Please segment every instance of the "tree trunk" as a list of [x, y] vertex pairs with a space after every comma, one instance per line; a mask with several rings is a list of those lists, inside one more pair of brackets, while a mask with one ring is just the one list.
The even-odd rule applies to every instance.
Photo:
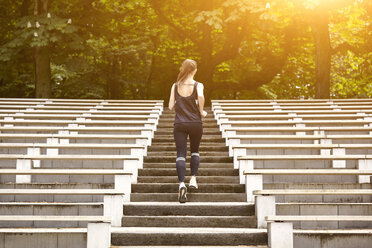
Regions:
[[329, 19], [329, 15], [327, 11], [316, 10], [314, 13], [317, 13], [317, 15], [312, 23], [311, 22], [312, 32], [314, 37], [316, 49], [315, 65], [316, 79], [315, 88], [316, 86], [316, 93], [315, 98], [324, 99], [330, 98], [330, 79], [331, 57], [331, 53], [330, 36], [328, 27]]
[[50, 98], [51, 96], [51, 76], [50, 59], [50, 55], [49, 48], [47, 47], [36, 47], [35, 50], [35, 77], [36, 81], [35, 85], [36, 91], [36, 98]]
[[109, 88], [109, 98], [112, 99], [119, 99], [120, 93], [120, 88], [118, 78], [118, 68], [119, 64], [118, 60], [116, 56], [114, 56], [112, 60], [111, 67], [111, 76], [109, 76], [109, 82], [108, 80]]
[[[44, 46], [42, 47], [35, 47], [34, 57], [35, 67], [35, 82], [36, 98], [51, 98], [51, 78], [50, 55], [50, 51], [48, 46]], [[35, 0], [34, 13], [35, 16], [39, 15], [39, 12], [47, 13], [48, 7], [48, 0], [41, 1]]]

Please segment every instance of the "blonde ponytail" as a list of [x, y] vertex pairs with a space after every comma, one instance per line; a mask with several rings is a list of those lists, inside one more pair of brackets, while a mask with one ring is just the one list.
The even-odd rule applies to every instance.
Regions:
[[177, 78], [177, 82], [178, 84], [182, 84], [188, 77], [189, 75], [195, 71], [196, 68], [197, 70], [197, 65], [196, 61], [190, 59], [186, 59], [182, 64], [180, 68], [180, 71]]

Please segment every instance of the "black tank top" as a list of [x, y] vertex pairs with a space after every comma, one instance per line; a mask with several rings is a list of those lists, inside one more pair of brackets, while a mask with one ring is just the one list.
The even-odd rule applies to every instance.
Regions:
[[197, 105], [196, 101], [198, 98], [197, 90], [197, 86], [198, 82], [195, 82], [192, 94], [189, 96], [185, 97], [181, 96], [178, 92], [178, 85], [176, 82], [175, 87], [175, 98], [176, 102], [175, 107], [175, 112], [176, 112], [174, 124], [186, 122], [197, 122], [202, 123], [201, 117], [198, 105]]

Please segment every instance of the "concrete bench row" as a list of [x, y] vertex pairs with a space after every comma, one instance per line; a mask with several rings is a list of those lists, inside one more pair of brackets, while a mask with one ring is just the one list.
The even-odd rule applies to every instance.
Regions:
[[33, 141], [38, 140], [44, 140], [48, 143], [57, 143], [66, 144], [70, 143], [70, 139], [79, 140], [100, 140], [101, 142], [95, 142], [100, 144], [103, 140], [117, 140], [122, 142], [120, 143], [126, 143], [132, 141], [132, 143], [139, 145], [147, 145], [145, 146], [151, 145], [151, 136], [149, 135], [145, 136], [141, 135], [134, 135], [126, 134], [128, 135], [112, 134], [70, 134], [72, 133], [66, 134], [63, 133], [59, 134], [50, 134], [16, 133], [0, 133], [0, 139], [2, 142], [12, 140], [29, 140]]
[[370, 99], [366, 99], [362, 101], [337, 101], [333, 100], [323, 101], [312, 101], [308, 100], [304, 101], [283, 101], [279, 100], [259, 101], [246, 101], [242, 100], [230, 101], [212, 100], [212, 109], [213, 111], [220, 108], [234, 108], [241, 107], [264, 108], [277, 108], [282, 107], [286, 108], [295, 107], [310, 107], [312, 108], [331, 107], [335, 108], [340, 107], [366, 106], [370, 106], [372, 103]]
[[[234, 145], [231, 145], [230, 155], [234, 158], [234, 168], [239, 169], [238, 156], [248, 156], [255, 155], [260, 153], [264, 154], [268, 152], [263, 152], [266, 150], [277, 155], [292, 155], [289, 153], [296, 151], [297, 154], [301, 154], [301, 150], [311, 151], [315, 150], [320, 155], [346, 155], [349, 153], [348, 155], [364, 155], [362, 154], [357, 154], [357, 152], [350, 154], [353, 150], [365, 152], [372, 148], [372, 144], [238, 144]], [[337, 162], [336, 161], [332, 163], [334, 167], [345, 167], [345, 163]]]
[[361, 98], [357, 99], [280, 99], [274, 100], [270, 99], [264, 100], [236, 100], [232, 99], [224, 100], [211, 100], [212, 104], [212, 105], [220, 103], [220, 104], [231, 103], [251, 103], [249, 104], [256, 103], [266, 104], [269, 103], [291, 103], [289, 104], [298, 103], [302, 103], [306, 104], [310, 103], [328, 103], [332, 102], [337, 103], [343, 103], [347, 104], [351, 103], [351, 104], [355, 103], [366, 102], [372, 102], [371, 98]]
[[[54, 222], [69, 222], [80, 221], [89, 222], [87, 225], [87, 248], [107, 248], [111, 247], [111, 224], [112, 218], [109, 216], [48, 216], [44, 215], [40, 216], [14, 215], [0, 215], [0, 221], [10, 221], [14, 222], [23, 221], [31, 221]], [[42, 229], [39, 230], [43, 231]]]
[[85, 132], [92, 133], [116, 133], [131, 134], [135, 133], [139, 135], [148, 137], [150, 139], [154, 137], [153, 127], [110, 127], [109, 129], [105, 127], [83, 127], [76, 126], [78, 127], [69, 126], [71, 127], [61, 126], [47, 126], [49, 127], [41, 126], [9, 126], [5, 127], [0, 127], [0, 133], [19, 133], [36, 132], [41, 133], [43, 132], [48, 133], [71, 134], [80, 134]]
[[297, 216], [281, 216], [274, 215], [270, 216], [266, 216], [265, 219], [268, 223], [267, 227], [268, 233], [268, 243], [269, 247], [274, 248], [294, 248], [293, 233], [293, 226], [292, 222], [297, 221], [315, 221], [319, 222], [338, 221], [346, 221], [350, 222], [354, 221], [363, 222], [372, 222], [372, 216], [359, 215], [345, 216], [335, 216], [319, 215]]
[[9, 108], [13, 107], [36, 106], [52, 106], [50, 105], [58, 106], [81, 106], [85, 107], [106, 106], [116, 106], [120, 107], [131, 106], [139, 106], [143, 107], [150, 106], [150, 107], [157, 106], [163, 106], [163, 101], [153, 102], [139, 101], [135, 102], [129, 101], [123, 102], [101, 101], [80, 102], [72, 101], [57, 101], [53, 100], [37, 101], [18, 101], [7, 100], [3, 101], [0, 101], [0, 107], [4, 107], [8, 106]]
[[47, 119], [51, 120], [56, 119], [76, 119], [82, 117], [90, 119], [99, 119], [97, 120], [113, 119], [118, 120], [116, 119], [125, 120], [148, 120], [152, 119], [156, 121], [159, 119], [159, 116], [155, 114], [145, 115], [135, 115], [113, 114], [97, 114], [93, 113], [73, 114], [62, 114], [58, 113], [54, 114], [37, 114], [33, 113], [27, 114], [23, 113], [21, 114], [0, 114], [0, 118], [16, 118], [21, 119], [19, 118], [26, 119]]
[[368, 179], [372, 174], [372, 169], [327, 169], [248, 169], [243, 171], [245, 187], [245, 189], [247, 196], [247, 202], [254, 203], [255, 198], [253, 192], [257, 190], [263, 190], [263, 176], [268, 175], [287, 175], [291, 176], [308, 175], [317, 176], [332, 175], [330, 176], [339, 175], [351, 175], [362, 176]]
[[[158, 124], [159, 116], [158, 114], [142, 115], [107, 115], [102, 114], [98, 115], [89, 113], [82, 114], [77, 114], [73, 115], [63, 114], [0, 114], [0, 118], [3, 118], [0, 123], [15, 124], [12, 122], [19, 121], [30, 121], [42, 123], [41, 120], [45, 119], [51, 122], [63, 121], [68, 123], [83, 122], [87, 122], [94, 121], [103, 122], [107, 121], [111, 124], [118, 122], [124, 121], [129, 122], [137, 121], [139, 123], [143, 122], [143, 124], [150, 123]], [[64, 123], [60, 122], [58, 123]]]
[[[121, 226], [121, 223], [123, 215], [123, 204], [125, 199], [124, 197], [125, 193], [126, 193], [124, 189], [116, 190], [118, 189], [55, 189], [0, 189], [0, 195], [36, 195], [67, 196], [65, 195], [74, 196], [81, 196], [85, 195], [96, 196], [104, 196], [103, 207], [104, 216], [107, 216], [111, 218], [113, 226]], [[123, 176], [130, 176], [130, 174], [122, 175]], [[129, 183], [126, 179], [124, 183]]]
[[246, 110], [255, 111], [253, 110], [273, 111], [277, 111], [279, 112], [285, 110], [290, 111], [288, 110], [294, 111], [313, 110], [317, 109], [318, 110], [332, 110], [336, 111], [349, 110], [357, 109], [368, 110], [372, 109], [371, 103], [367, 104], [362, 103], [357, 105], [345, 105], [333, 104], [315, 105], [311, 104], [307, 105], [307, 104], [303, 105], [299, 104], [287, 105], [275, 104], [271, 105], [267, 104], [263, 104], [256, 106], [253, 104], [227, 104], [223, 106], [213, 106], [212, 109], [214, 111], [225, 110], [237, 110], [241, 111]]
[[271, 216], [276, 214], [275, 196], [280, 195], [304, 195], [302, 196], [319, 195], [325, 196], [328, 195], [363, 195], [372, 196], [372, 189], [301, 189], [279, 189], [275, 190], [256, 190], [252, 192], [255, 196], [255, 203], [257, 223], [258, 228], [267, 228], [267, 223], [266, 216]]
[[[244, 170], [252, 170], [257, 169], [254, 162], [261, 161], [268, 161], [268, 160], [277, 162], [278, 161], [302, 161], [306, 160], [311, 161], [309, 166], [312, 166], [313, 161], [327, 161], [327, 160], [332, 162], [332, 168], [346, 168], [346, 160], [353, 160], [357, 162], [357, 169], [362, 170], [372, 170], [372, 155], [254, 155], [250, 156], [238, 156], [237, 159], [238, 166], [240, 178], [240, 183], [244, 185], [245, 181]], [[358, 183], [370, 183], [370, 177], [368, 176], [358, 176]], [[275, 162], [269, 167], [274, 166], [275, 168]]]
[[327, 127], [344, 125], [353, 126], [369, 126], [372, 121], [369, 118], [371, 117], [367, 117], [358, 119], [352, 120], [304, 120], [294, 119], [282, 121], [280, 120], [256, 121], [231, 121], [220, 124], [220, 131], [225, 131], [225, 129], [235, 127], [244, 127], [265, 126], [272, 127], [277, 126], [296, 127], [319, 126], [329, 126]]
[[113, 115], [119, 115], [117, 114], [124, 115], [160, 115], [161, 113], [160, 109], [153, 109], [150, 107], [143, 107], [145, 108], [137, 107], [133, 108], [135, 109], [111, 110], [104, 110], [95, 108], [84, 111], [85, 110], [37, 110], [33, 109], [33, 110], [28, 109], [24, 110], [10, 109], [0, 109], [0, 113], [4, 115], [5, 114], [19, 115], [42, 114], [53, 114], [51, 115], [60, 114], [69, 114], [67, 115], [76, 114], [81, 114], [79, 115], [88, 114]]
[[240, 135], [249, 134], [271, 133], [282, 134], [287, 134], [289, 133], [299, 135], [305, 135], [308, 133], [315, 135], [324, 135], [327, 133], [336, 132], [336, 134], [347, 133], [354, 133], [354, 132], [358, 134], [362, 133], [371, 134], [372, 126], [335, 126], [331, 127], [323, 126], [315, 127], [317, 126], [305, 127], [307, 126], [299, 127], [301, 126], [291, 127], [256, 127], [230, 127], [224, 128], [224, 132], [222, 134], [223, 138], [235, 136], [238, 134]]
[[[102, 160], [111, 161], [115, 160], [122, 161], [122, 168], [127, 171], [129, 171], [133, 174], [131, 178], [131, 183], [137, 183], [138, 169], [143, 168], [143, 157], [139, 156], [127, 155], [33, 155], [11, 154], [0, 154], [0, 160], [16, 160], [16, 169], [21, 170], [32, 170], [33, 166], [33, 161], [48, 160]], [[16, 183], [31, 183], [31, 176], [17, 175], [16, 178]], [[39, 171], [41, 169], [35, 169], [35, 171]]]
[[64, 125], [68, 127], [84, 127], [88, 126], [103, 127], [139, 127], [151, 127], [156, 132], [156, 125], [155, 121], [133, 120], [123, 120], [119, 121], [113, 120], [108, 121], [108, 120], [103, 121], [99, 120], [92, 120], [81, 117], [76, 120], [72, 120], [68, 121], [64, 120], [30, 120], [18, 119], [0, 120], [0, 125], [4, 127], [24, 126], [47, 125], [44, 127], [48, 128], [50, 126], [59, 126]]
[[[272, 143], [272, 147], [274, 147], [274, 144], [278, 144], [283, 145], [283, 147], [290, 145], [295, 145], [304, 146], [304, 148], [308, 148], [313, 145], [313, 148], [317, 148], [315, 145], [319, 145], [318, 148], [322, 149], [324, 148], [320, 145], [331, 145], [334, 143], [341, 145], [338, 150], [337, 148], [333, 151], [335, 155], [345, 155], [345, 149], [341, 146], [348, 145], [354, 143], [359, 144], [359, 148], [368, 147], [368, 143], [372, 143], [372, 135], [235, 135], [237, 136], [228, 137], [226, 138], [227, 142], [226, 143], [229, 147], [229, 156], [233, 157], [240, 155], [245, 155], [247, 148], [248, 150], [250, 144], [254, 148], [256, 144], [256, 149], [259, 149], [258, 145], [263, 145], [266, 143]], [[329, 151], [324, 150], [320, 154], [329, 154]], [[330, 148], [324, 147], [325, 150]]]
[[349, 109], [345, 110], [345, 109], [335, 111], [334, 109], [330, 109], [316, 110], [310, 109], [288, 110], [283, 110], [279, 111], [275, 110], [258, 110], [250, 109], [246, 110], [242, 109], [242, 110], [229, 109], [223, 110], [225, 109], [216, 109], [214, 112], [216, 121], [220, 115], [226, 116], [227, 117], [233, 115], [274, 115], [278, 116], [297, 115], [321, 115], [319, 116], [326, 115], [336, 115], [334, 116], [340, 115], [351, 114], [364, 116], [372, 113], [372, 109]]
[[364, 112], [353, 114], [338, 113], [332, 114], [320, 114], [322, 113], [314, 114], [316, 113], [310, 114], [300, 114], [296, 113], [278, 114], [265, 114], [261, 112], [261, 114], [248, 114], [244, 113], [240, 114], [232, 114], [231, 112], [227, 112], [223, 114], [216, 114], [216, 117], [218, 124], [223, 123], [228, 123], [229, 121], [244, 120], [299, 120], [308, 119], [313, 120], [322, 119], [326, 120], [341, 119], [349, 120], [361, 119], [371, 117], [371, 114], [364, 113]]

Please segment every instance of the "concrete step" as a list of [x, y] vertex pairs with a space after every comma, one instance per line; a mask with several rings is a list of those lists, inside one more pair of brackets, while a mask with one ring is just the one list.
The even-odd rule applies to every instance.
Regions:
[[257, 226], [256, 220], [256, 216], [124, 216], [122, 219], [122, 226], [127, 227], [192, 227], [218, 227], [241, 228], [253, 228]]
[[[163, 122], [159, 121], [159, 123], [157, 127], [160, 128], [172, 128], [173, 130], [174, 124], [173, 120], [170, 122]], [[217, 123], [207, 122], [205, 123], [203, 123], [203, 129], [206, 128], [218, 128], [218, 127]]]
[[[200, 163], [220, 163], [218, 162], [224, 163], [228, 163], [233, 162], [233, 158], [224, 156], [201, 156], [200, 159]], [[176, 159], [175, 156], [147, 156], [145, 157], [144, 158], [144, 162], [157, 163], [163, 162], [166, 163], [175, 162]], [[186, 162], [188, 162], [190, 161], [190, 157], [186, 157]]]
[[[148, 162], [144, 163], [143, 167], [146, 168], [176, 168], [176, 165], [175, 160], [174, 162], [168, 163], [150, 163]], [[202, 163], [199, 165], [199, 169], [204, 168], [233, 168], [233, 164], [231, 163]], [[189, 167], [189, 165], [186, 166]]]
[[[224, 184], [229, 183], [233, 183], [238, 184], [239, 182], [239, 177], [235, 176], [198, 176], [197, 180], [199, 184], [200, 183], [220, 183]], [[177, 183], [178, 181], [178, 177], [176, 176], [139, 176], [138, 179], [138, 183]], [[191, 176], [187, 175], [185, 177], [185, 182], [189, 182]]]
[[[135, 193], [171, 193], [178, 192], [179, 184], [177, 183], [138, 183], [132, 185], [132, 192]], [[238, 184], [208, 184], [198, 183], [199, 188], [197, 189], [188, 188], [188, 192], [207, 193], [244, 193], [245, 189], [244, 185]], [[188, 186], [188, 182], [186, 182], [186, 186]]]
[[124, 227], [120, 228], [113, 228], [111, 238], [112, 245], [129, 245], [133, 246], [138, 245], [166, 245], [170, 246], [185, 245], [194, 245], [198, 246], [211, 245], [263, 245], [267, 244], [267, 235], [265, 230], [245, 228], [189, 228], [143, 227]]
[[[216, 151], [214, 152], [223, 151], [228, 151], [228, 147], [223, 143], [208, 143], [208, 145], [201, 143], [199, 149], [199, 151]], [[174, 142], [171, 143], [167, 142], [164, 142], [160, 143], [156, 143], [156, 144], [149, 147], [148, 148], [148, 152], [155, 151], [176, 151], [176, 147]]]
[[[211, 134], [215, 133], [215, 135], [221, 134], [221, 132], [217, 126], [215, 128], [205, 127], [203, 125], [203, 134]], [[160, 135], [163, 133], [172, 133], [173, 135], [173, 128], [157, 128], [157, 132], [156, 130], [154, 134], [157, 135], [159, 134]]]
[[[203, 133], [201, 141], [206, 140], [214, 140], [221, 141], [221, 139], [224, 143], [225, 139], [222, 138], [220, 134], [216, 135], [208, 135], [204, 134]], [[152, 140], [159, 139], [174, 139], [174, 138], [173, 134], [169, 134], [167, 135], [158, 135], [154, 136], [154, 139]]]
[[[164, 113], [161, 115], [161, 119], [165, 120], [170, 119], [173, 121], [175, 118], [175, 113]], [[211, 114], [209, 115], [205, 116], [207, 117], [202, 118], [202, 121], [209, 120], [214, 120], [214, 116]]]
[[[221, 135], [220, 131], [216, 129], [217, 130], [213, 129], [203, 129], [203, 136], [206, 135], [206, 136], [213, 135]], [[169, 129], [168, 127], [167, 131], [156, 131], [154, 135], [156, 136], [161, 135], [173, 135], [173, 129]]]
[[[174, 122], [175, 118], [173, 117], [174, 118], [170, 117], [167, 117], [163, 118], [163, 115], [159, 121], [159, 123], [163, 122], [166, 123], [170, 123]], [[203, 118], [202, 123], [203, 121], [203, 125], [208, 123], [212, 123], [215, 124], [216, 122], [217, 121], [213, 118], [209, 118], [211, 117], [207, 118]]]
[[[193, 193], [187, 192], [187, 201], [192, 202], [242, 202], [246, 201], [246, 193]], [[178, 192], [176, 193], [131, 193], [131, 201], [138, 202], [152, 202], [156, 201], [165, 202], [178, 202]]]
[[[171, 118], [173, 117], [174, 119], [175, 115], [175, 112], [163, 112], [161, 116], [161, 118]], [[209, 113], [207, 111], [208, 115], [207, 116], [203, 118], [203, 120], [205, 119], [209, 119], [214, 118], [213, 114], [210, 110]]]
[[[125, 248], [129, 247], [134, 248], [171, 248], [197, 248], [201, 246], [198, 246], [160, 246], [134, 246], [130, 245], [132, 246], [111, 246], [111, 248]], [[219, 246], [215, 246], [203, 245], [204, 248], [242, 248], [267, 248], [267, 246], [263, 246], [259, 245], [255, 246], [247, 246], [243, 245], [233, 246], [225, 246], [227, 245]]]
[[[229, 168], [199, 168], [198, 171], [198, 175], [201, 176], [237, 176], [239, 175], [239, 171], [237, 169]], [[177, 176], [177, 172], [175, 168], [150, 168], [148, 169], [140, 169], [138, 172], [138, 176]], [[186, 168], [186, 174], [190, 174], [191, 172], [189, 168]]]
[[124, 203], [124, 215], [131, 215], [144, 216], [148, 215], [159, 216], [183, 215], [196, 216], [251, 216], [255, 214], [255, 210], [254, 205], [243, 202], [189, 202], [186, 204], [182, 204], [172, 201], [174, 202], [132, 202]]
[[[213, 135], [203, 135], [201, 139], [201, 143], [223, 143], [226, 141], [221, 136]], [[174, 136], [172, 135], [156, 135], [152, 141], [153, 143], [170, 142], [174, 142]]]
[[[156, 156], [176, 156], [177, 154], [178, 153], [174, 150], [175, 151], [158, 151], [154, 152], [150, 151], [147, 153], [147, 156], [151, 156], [149, 157]], [[224, 156], [228, 157], [229, 156], [229, 152], [227, 151], [218, 151], [220, 152], [212, 151], [199, 151], [200, 156], [213, 156], [217, 155], [220, 156]], [[188, 151], [187, 156], [191, 156], [191, 153], [189, 152]]]

